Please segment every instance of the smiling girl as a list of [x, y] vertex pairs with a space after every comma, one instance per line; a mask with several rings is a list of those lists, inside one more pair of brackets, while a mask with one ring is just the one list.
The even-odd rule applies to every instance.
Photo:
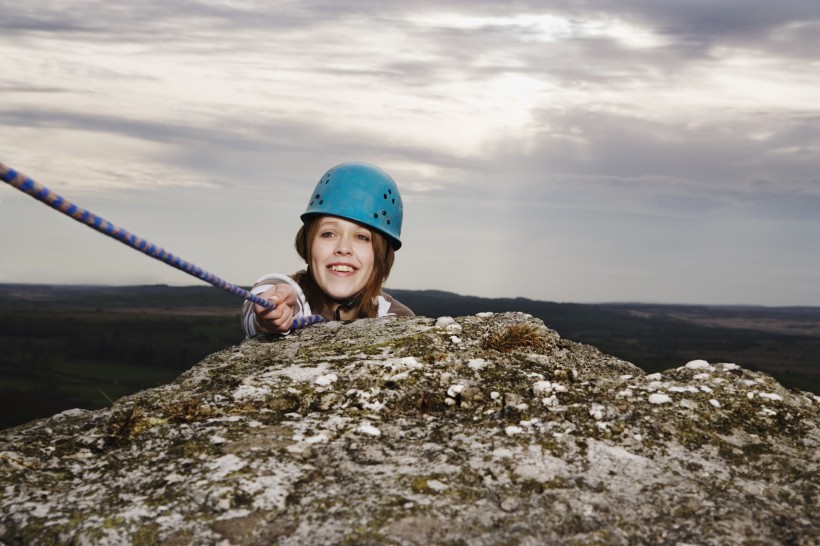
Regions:
[[269, 310], [247, 301], [243, 304], [242, 321], [247, 338], [262, 332], [288, 334], [293, 319], [318, 313], [328, 320], [351, 320], [359, 318], [386, 316], [414, 316], [412, 311], [382, 291], [382, 286], [388, 277], [394, 261], [394, 254], [401, 246], [400, 235], [403, 213], [402, 201], [396, 184], [389, 175], [374, 165], [362, 163], [345, 163], [332, 168], [319, 181], [301, 218], [303, 223], [295, 238], [295, 248], [307, 265], [307, 269], [290, 276], [275, 274], [264, 275], [250, 291], [275, 303], [277, 308]]

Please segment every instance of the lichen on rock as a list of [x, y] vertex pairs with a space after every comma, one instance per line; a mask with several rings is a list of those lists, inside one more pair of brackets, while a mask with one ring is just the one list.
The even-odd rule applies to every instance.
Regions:
[[90, 412], [73, 410], [0, 433], [0, 543], [5, 544], [519, 544], [816, 544], [819, 533], [820, 397], [784, 388], [768, 376], [731, 365], [698, 361], [651, 376], [629, 363], [563, 338], [529, 315], [484, 313], [466, 317], [371, 319], [314, 326], [280, 339], [254, 339], [210, 356], [170, 384], [123, 398], [107, 409]]

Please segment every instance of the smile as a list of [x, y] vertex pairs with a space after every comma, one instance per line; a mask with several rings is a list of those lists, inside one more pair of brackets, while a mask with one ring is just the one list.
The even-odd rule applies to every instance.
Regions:
[[338, 272], [354, 272], [354, 268], [349, 265], [335, 264], [330, 266], [331, 271]]

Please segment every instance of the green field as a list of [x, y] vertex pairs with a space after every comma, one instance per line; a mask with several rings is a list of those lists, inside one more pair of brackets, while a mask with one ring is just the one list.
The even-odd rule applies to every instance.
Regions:
[[207, 290], [209, 306], [196, 304], [196, 298], [178, 298], [173, 288], [166, 294], [141, 293], [122, 296], [123, 289], [116, 297], [104, 296], [90, 289], [62, 292], [59, 298], [44, 298], [42, 292], [29, 288], [24, 298], [14, 294], [0, 292], [0, 408], [0, 427], [6, 427], [75, 407], [90, 409], [102, 407], [123, 396], [146, 388], [167, 383], [207, 355], [241, 341], [237, 299], [213, 290]]

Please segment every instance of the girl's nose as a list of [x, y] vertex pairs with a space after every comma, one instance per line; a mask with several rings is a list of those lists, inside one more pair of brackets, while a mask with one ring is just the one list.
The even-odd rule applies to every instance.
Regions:
[[347, 255], [351, 253], [351, 246], [349, 241], [347, 237], [342, 236], [338, 240], [334, 253], [342, 255]]

